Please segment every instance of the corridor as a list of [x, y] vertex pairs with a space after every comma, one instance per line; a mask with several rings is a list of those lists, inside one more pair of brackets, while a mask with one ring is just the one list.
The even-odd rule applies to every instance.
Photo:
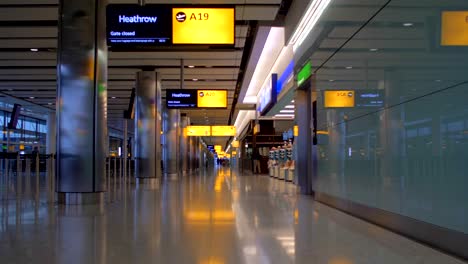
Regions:
[[[113, 263], [193, 263], [197, 264], [260, 263], [366, 264], [375, 263], [408, 264], [421, 263], [448, 264], [464, 262], [313, 201], [311, 197], [298, 195], [294, 185], [264, 176], [241, 175], [226, 168], [214, 168], [176, 180], [162, 182], [160, 186], [137, 186], [128, 184], [116, 185], [114, 191], [108, 194], [106, 204], [102, 206], [73, 206], [49, 205], [44, 198], [37, 203], [26, 195], [20, 200], [2, 200], [0, 214], [0, 263]], [[2, 198], [8, 189], [1, 188]]]

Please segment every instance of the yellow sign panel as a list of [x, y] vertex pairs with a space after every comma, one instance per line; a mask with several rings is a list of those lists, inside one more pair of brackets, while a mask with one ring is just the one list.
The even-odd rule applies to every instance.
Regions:
[[197, 104], [198, 108], [227, 108], [227, 90], [198, 90], [197, 99]]
[[350, 90], [343, 90], [339, 91], [325, 91], [324, 94], [324, 106], [327, 108], [341, 108], [354, 107], [355, 105], [355, 92]]
[[234, 156], [238, 154], [237, 153], [236, 151], [232, 151], [232, 155]]
[[186, 130], [187, 136], [210, 136], [210, 126], [187, 126]]
[[222, 147], [221, 145], [215, 145], [214, 148], [215, 151], [217, 152], [221, 151]]
[[443, 11], [442, 14], [441, 39], [441, 46], [468, 46], [468, 11]]
[[173, 24], [173, 44], [226, 44], [233, 45], [235, 40], [234, 34], [235, 28], [235, 13], [234, 8], [172, 8]]
[[293, 130], [294, 134], [294, 137], [298, 137], [299, 135], [299, 126], [295, 125]]
[[235, 136], [236, 134], [236, 130], [235, 126], [212, 126], [211, 129], [211, 135], [214, 136]]
[[235, 140], [236, 141], [232, 141], [231, 146], [234, 148], [238, 148], [239, 146], [239, 141]]

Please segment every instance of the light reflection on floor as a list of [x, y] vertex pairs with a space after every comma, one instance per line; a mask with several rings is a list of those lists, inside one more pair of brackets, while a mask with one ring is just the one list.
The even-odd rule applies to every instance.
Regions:
[[314, 203], [310, 197], [298, 195], [294, 185], [264, 176], [241, 175], [225, 167], [201, 172], [178, 180], [163, 181], [160, 187], [116, 185], [115, 190], [106, 196], [108, 203], [103, 206], [58, 206], [47, 202], [47, 195], [41, 195], [38, 202], [35, 195], [27, 195], [18, 200], [11, 189], [1, 188], [0, 219], [0, 263], [185, 263], [208, 264], [243, 263], [323, 263], [330, 264], [393, 263], [463, 263], [453, 258], [320, 204]]

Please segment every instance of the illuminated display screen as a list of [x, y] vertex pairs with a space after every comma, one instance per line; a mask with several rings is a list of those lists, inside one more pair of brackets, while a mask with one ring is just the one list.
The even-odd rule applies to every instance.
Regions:
[[374, 90], [368, 89], [364, 89], [366, 90], [356, 90], [355, 95], [355, 103], [356, 107], [383, 107], [384, 105], [384, 91], [375, 89]]
[[266, 83], [261, 89], [258, 95], [258, 110], [262, 116], [263, 115], [266, 114], [276, 102], [277, 100], [277, 74], [272, 74]]
[[350, 90], [342, 90], [338, 91], [325, 91], [324, 94], [324, 104], [325, 108], [341, 108], [354, 107], [355, 105], [355, 92]]
[[164, 5], [149, 5], [143, 6], [128, 4], [112, 4], [107, 6], [106, 12], [107, 34], [107, 43], [111, 48], [136, 49], [142, 49], [154, 47], [172, 45], [172, 31], [171, 8]]
[[170, 89], [166, 90], [166, 104], [167, 108], [196, 108], [197, 106], [197, 90], [183, 89]]
[[197, 107], [200, 108], [227, 108], [227, 90], [197, 90]]
[[235, 37], [234, 38], [235, 26], [235, 12], [234, 8], [172, 8], [173, 38], [173, 44], [217, 44], [234, 45]]
[[211, 135], [214, 136], [235, 136], [236, 134], [236, 128], [233, 126], [212, 126], [211, 129]]

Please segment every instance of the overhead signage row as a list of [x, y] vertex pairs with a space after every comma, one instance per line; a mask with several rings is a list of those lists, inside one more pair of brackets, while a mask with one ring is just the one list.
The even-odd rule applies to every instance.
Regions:
[[324, 108], [350, 108], [354, 107], [363, 108], [379, 108], [384, 106], [384, 95], [383, 90], [373, 89], [365, 89], [361, 90], [332, 90], [324, 91]]
[[227, 90], [207, 90], [185, 89], [167, 89], [166, 92], [166, 104], [167, 108], [175, 109], [186, 108], [203, 108], [201, 109], [212, 108], [223, 109], [227, 108]]
[[151, 49], [163, 46], [178, 45], [206, 44], [207, 45], [234, 45], [235, 39], [235, 7], [200, 7], [192, 8], [178, 7], [166, 5], [149, 4], [144, 6], [129, 4], [112, 4], [107, 6], [106, 14], [107, 30], [107, 44], [112, 48], [131, 50]]
[[[186, 129], [186, 135], [189, 136], [224, 136], [228, 137], [237, 135], [236, 134], [236, 130], [235, 126], [187, 126]], [[216, 151], [217, 146], [213, 146], [216, 148], [214, 148]]]

